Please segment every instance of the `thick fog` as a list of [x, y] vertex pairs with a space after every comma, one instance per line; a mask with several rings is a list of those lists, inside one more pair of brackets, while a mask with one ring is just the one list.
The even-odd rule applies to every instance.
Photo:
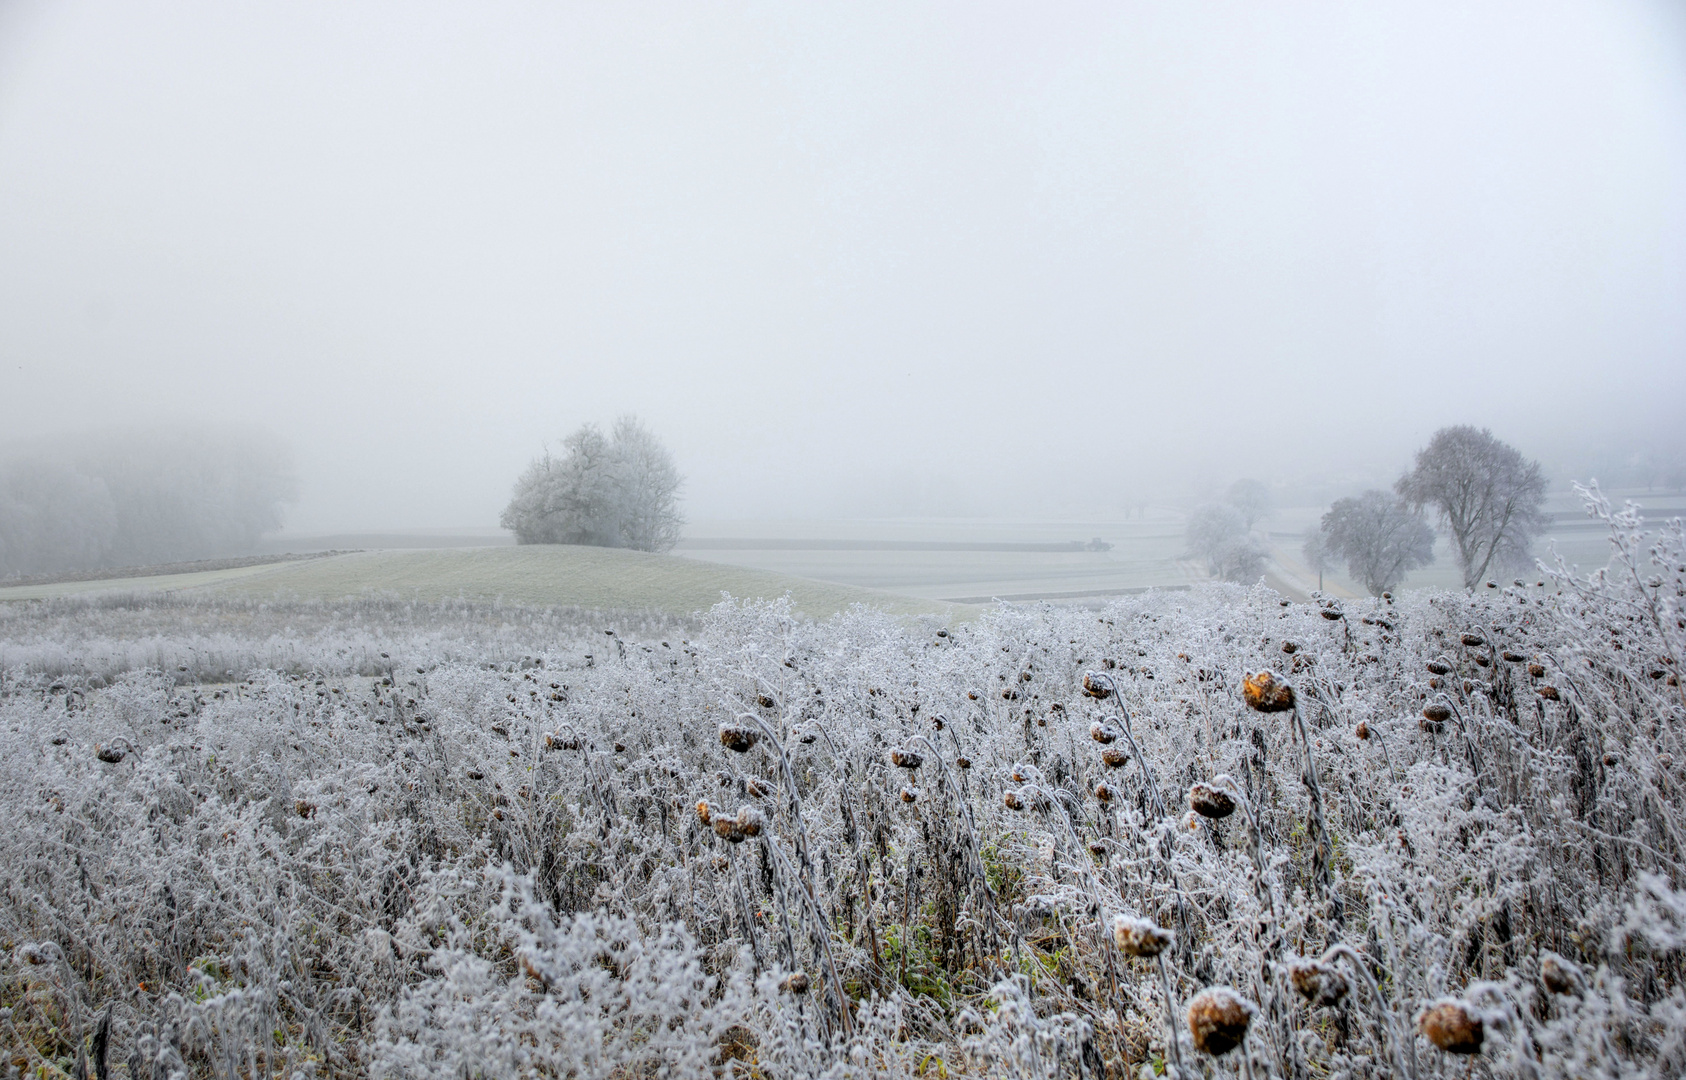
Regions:
[[1679, 3], [1399, 3], [1365, 4], [829, 5], [5, 4], [0, 22], [0, 443], [39, 445], [134, 428], [267, 430], [291, 446], [300, 495], [289, 530], [493, 525], [527, 461], [583, 423], [635, 412], [675, 453], [692, 516], [1090, 513], [1224, 485], [1241, 475], [1341, 489], [1391, 481], [1435, 428], [1482, 424], [1562, 475], [1686, 450], [1686, 11]]

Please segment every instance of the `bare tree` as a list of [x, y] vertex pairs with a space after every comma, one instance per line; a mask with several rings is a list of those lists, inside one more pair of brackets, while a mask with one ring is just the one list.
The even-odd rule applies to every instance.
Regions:
[[1409, 571], [1433, 562], [1434, 533], [1419, 511], [1382, 491], [1370, 490], [1359, 496], [1337, 500], [1322, 519], [1323, 545], [1329, 554], [1346, 560], [1351, 577], [1361, 583], [1376, 597], [1398, 585]]
[[1408, 505], [1418, 508], [1433, 507], [1451, 535], [1465, 588], [1476, 587], [1491, 567], [1526, 565], [1533, 540], [1544, 530], [1548, 520], [1542, 511], [1544, 480], [1538, 463], [1524, 459], [1520, 452], [1492, 436], [1489, 430], [1460, 425], [1440, 429], [1417, 455], [1414, 469], [1397, 481], [1396, 490]]
[[1210, 574], [1228, 581], [1241, 582], [1254, 581], [1262, 574], [1266, 549], [1262, 541], [1248, 529], [1244, 514], [1235, 507], [1225, 504], [1209, 503], [1196, 508], [1188, 519], [1186, 535], [1190, 552], [1206, 561]]
[[1226, 501], [1241, 513], [1245, 521], [1246, 529], [1251, 530], [1263, 518], [1269, 516], [1272, 508], [1272, 500], [1267, 487], [1256, 479], [1244, 478], [1234, 482], [1226, 491]]
[[1325, 537], [1320, 524], [1314, 523], [1305, 530], [1302, 548], [1302, 554], [1309, 568], [1318, 574], [1318, 592], [1323, 591], [1323, 575], [1332, 565], [1329, 551], [1325, 542]]
[[555, 457], [548, 452], [532, 462], [516, 483], [511, 501], [500, 516], [501, 527], [514, 531], [518, 544], [579, 544], [667, 552], [677, 541], [684, 521], [677, 508], [677, 494], [683, 481], [669, 453], [634, 417], [622, 417], [607, 438], [595, 425], [586, 424], [564, 439], [565, 456]]

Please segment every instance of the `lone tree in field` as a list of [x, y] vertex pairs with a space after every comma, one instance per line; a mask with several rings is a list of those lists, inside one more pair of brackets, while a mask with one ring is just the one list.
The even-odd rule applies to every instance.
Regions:
[[1435, 534], [1420, 513], [1384, 492], [1371, 490], [1359, 496], [1337, 500], [1322, 519], [1322, 544], [1328, 553], [1347, 562], [1349, 574], [1376, 597], [1398, 585], [1410, 570], [1432, 563]]
[[547, 452], [532, 462], [516, 483], [511, 501], [500, 516], [501, 527], [514, 531], [518, 544], [576, 544], [664, 552], [674, 547], [684, 521], [676, 505], [682, 479], [667, 449], [633, 417], [619, 418], [608, 437], [596, 425], [586, 424], [564, 439], [565, 456], [556, 457]]
[[1251, 530], [1262, 519], [1270, 515], [1272, 502], [1269, 490], [1263, 483], [1255, 479], [1244, 478], [1234, 482], [1226, 491], [1226, 502], [1242, 514], [1247, 529]]
[[1416, 458], [1415, 467], [1398, 481], [1395, 489], [1406, 503], [1416, 508], [1433, 507], [1451, 535], [1465, 588], [1476, 587], [1491, 567], [1527, 566], [1531, 544], [1548, 523], [1542, 508], [1545, 485], [1538, 462], [1527, 461], [1516, 449], [1493, 437], [1489, 430], [1462, 425], [1440, 429]]
[[1244, 513], [1231, 505], [1210, 503], [1196, 508], [1189, 516], [1186, 534], [1189, 551], [1206, 562], [1210, 573], [1215, 577], [1234, 582], [1253, 582], [1262, 574], [1266, 549], [1261, 539], [1250, 531]]
[[1305, 530], [1302, 548], [1302, 554], [1308, 567], [1318, 574], [1318, 592], [1323, 591], [1323, 575], [1332, 566], [1331, 557], [1321, 525], [1314, 523]]

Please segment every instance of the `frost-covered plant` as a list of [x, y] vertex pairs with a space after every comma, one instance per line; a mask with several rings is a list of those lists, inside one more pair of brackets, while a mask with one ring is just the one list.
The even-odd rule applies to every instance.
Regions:
[[[1616, 545], [1607, 570], [1583, 577], [1566, 568], [1503, 588], [1304, 605], [1234, 585], [1124, 599], [1102, 610], [1004, 606], [967, 625], [908, 622], [861, 609], [816, 624], [778, 603], [724, 603], [695, 623], [510, 609], [160, 601], [19, 607], [0, 614], [0, 1009], [17, 1069], [72, 1072], [108, 1012], [108, 1060], [199, 1075], [933, 1075], [1125, 1075], [1147, 1063], [1284, 1075], [1462, 1075], [1469, 1055], [1448, 1055], [1418, 1024], [1437, 1003], [1458, 1002], [1482, 1028], [1478, 1069], [1493, 1076], [1668, 1076], [1686, 1070], [1686, 888], [1681, 813], [1686, 538], [1677, 522], [1659, 530], [1587, 493]], [[1245, 1040], [1219, 1060], [1200, 1053], [1186, 1007], [1213, 986], [1248, 1004]]]

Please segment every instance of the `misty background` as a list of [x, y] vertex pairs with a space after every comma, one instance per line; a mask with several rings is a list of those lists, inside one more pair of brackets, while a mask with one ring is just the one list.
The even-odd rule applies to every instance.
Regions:
[[1150, 501], [1205, 498], [1245, 475], [1312, 502], [1391, 483], [1434, 429], [1459, 422], [1484, 426], [1544, 464], [1554, 492], [1588, 476], [1651, 484], [1686, 456], [1686, 5], [1674, 2], [1020, 5], [77, 4], [0, 2], [0, 444], [59, 455], [124, 432], [250, 431], [288, 447], [297, 484], [287, 532], [494, 527], [518, 473], [578, 425], [634, 412], [669, 447], [686, 478], [684, 513], [698, 518], [1107, 515]]

